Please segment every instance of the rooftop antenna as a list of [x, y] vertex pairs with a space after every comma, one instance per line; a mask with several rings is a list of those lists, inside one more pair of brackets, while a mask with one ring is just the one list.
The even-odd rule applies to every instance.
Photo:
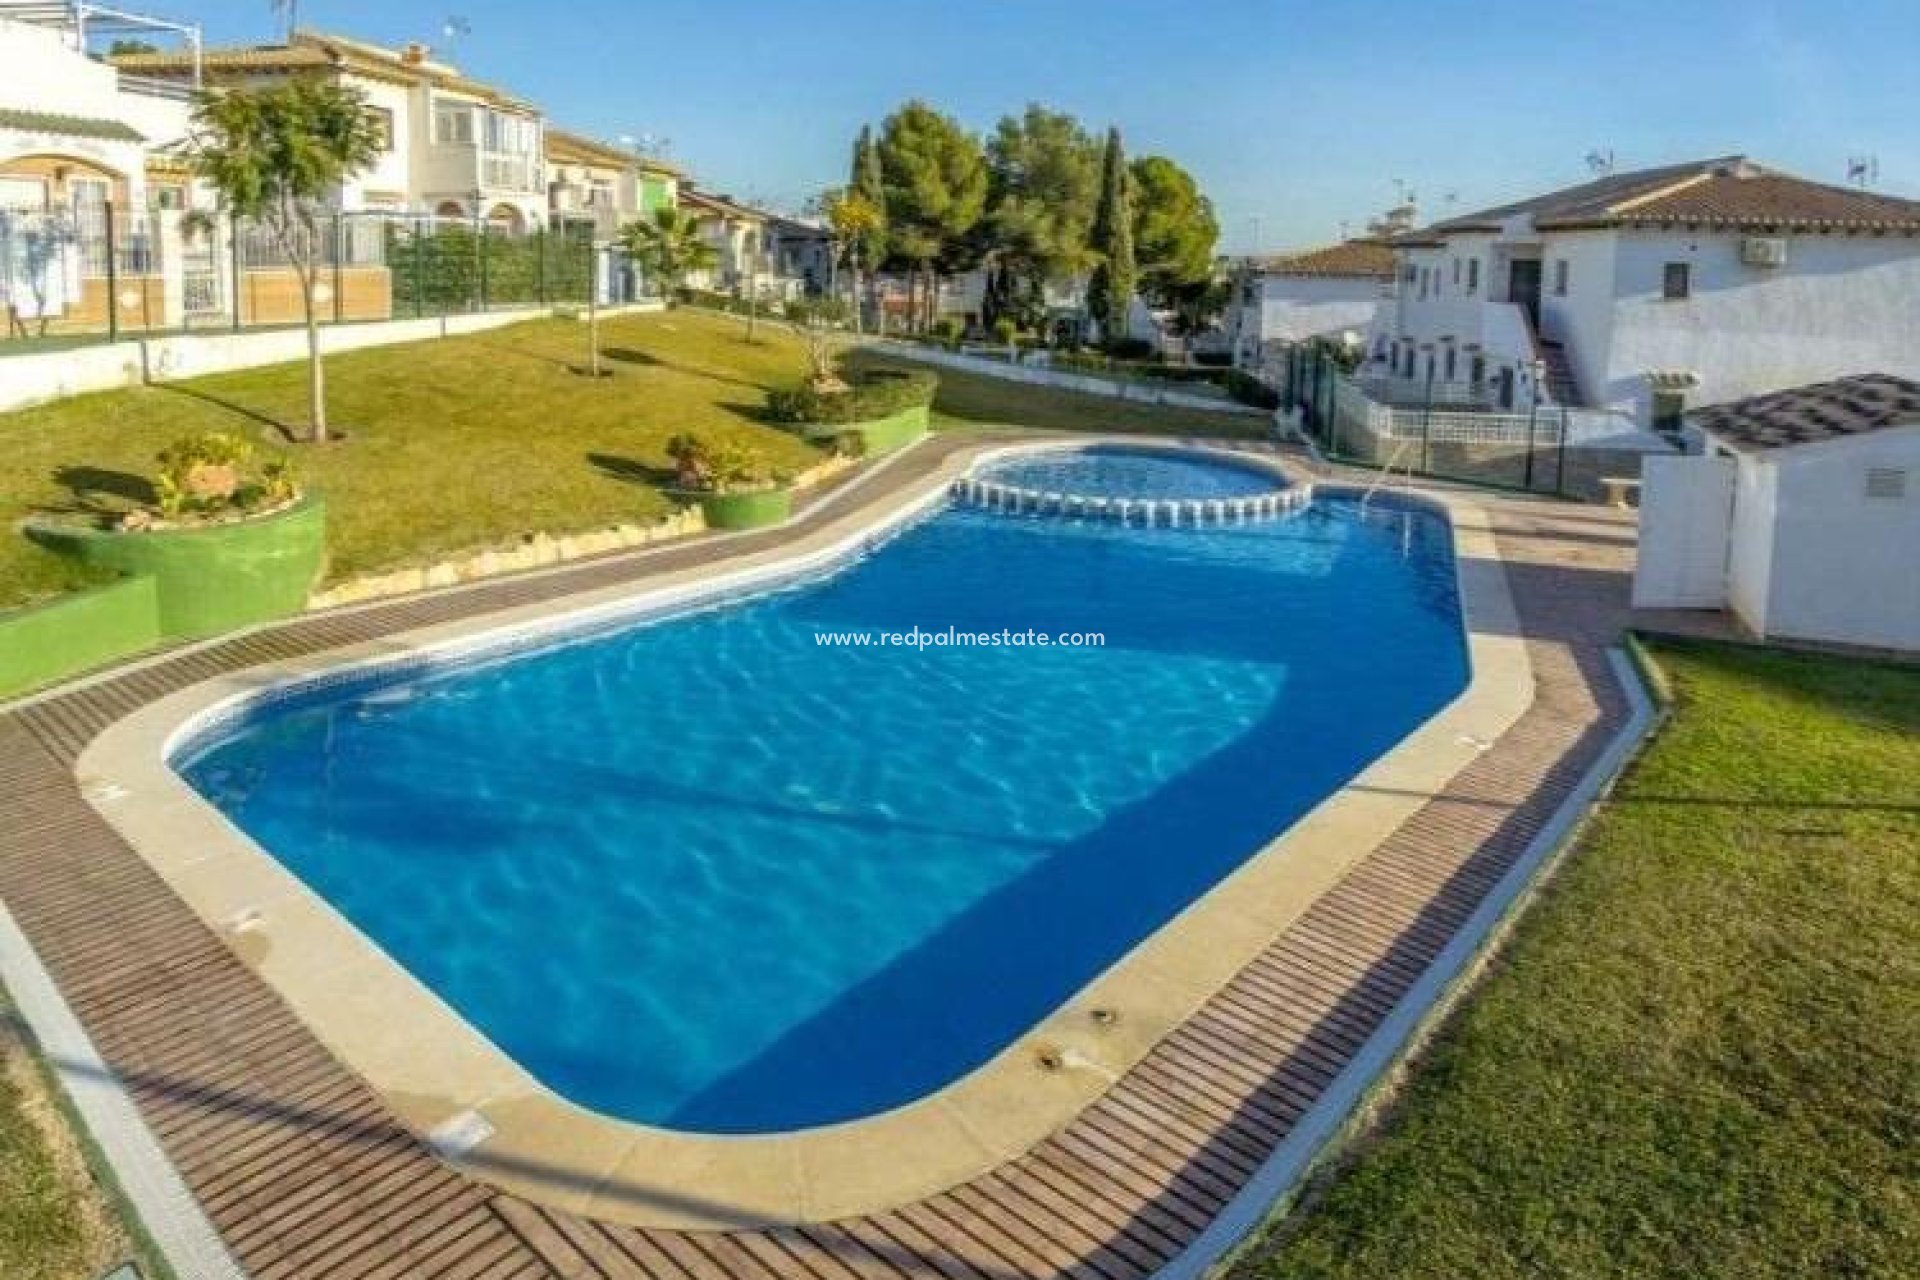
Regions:
[[298, 25], [299, 0], [270, 0], [270, 10], [282, 20], [284, 28], [284, 38], [287, 43], [291, 42], [292, 36]]
[[1615, 170], [1615, 153], [1611, 148], [1603, 150], [1597, 149], [1589, 151], [1585, 157], [1585, 163], [1591, 173], [1597, 177], [1609, 175]]
[[1848, 158], [1847, 165], [1847, 183], [1864, 190], [1877, 184], [1879, 176], [1878, 160], [1876, 156], [1867, 155]]
[[471, 34], [471, 26], [467, 19], [458, 15], [450, 15], [443, 20], [440, 33], [443, 43], [443, 52], [449, 56], [457, 43]]

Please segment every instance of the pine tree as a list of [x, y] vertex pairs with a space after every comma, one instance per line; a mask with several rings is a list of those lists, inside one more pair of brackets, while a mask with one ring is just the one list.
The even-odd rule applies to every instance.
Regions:
[[1130, 185], [1131, 179], [1118, 129], [1109, 129], [1103, 161], [1100, 195], [1089, 239], [1091, 248], [1101, 257], [1088, 286], [1088, 307], [1106, 345], [1110, 347], [1124, 339], [1138, 275], [1134, 251]]
[[[863, 126], [855, 145], [849, 187], [884, 215], [886, 194], [881, 161], [869, 126]], [[858, 247], [861, 259], [871, 268], [879, 265], [887, 254], [887, 232], [884, 217], [863, 237]]]

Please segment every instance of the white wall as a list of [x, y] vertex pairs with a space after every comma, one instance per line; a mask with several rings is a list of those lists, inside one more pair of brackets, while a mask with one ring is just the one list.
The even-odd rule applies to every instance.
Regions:
[[[1618, 238], [1612, 229], [1549, 234], [1542, 241], [1541, 336], [1561, 343], [1583, 401], [1594, 405], [1610, 405], [1624, 400], [1631, 403], [1639, 387], [1626, 397], [1614, 393], [1608, 371], [1613, 335]], [[1564, 296], [1554, 294], [1555, 263], [1564, 260], [1568, 266], [1568, 289]]]
[[1385, 282], [1374, 279], [1264, 275], [1257, 280], [1257, 300], [1242, 335], [1256, 345], [1263, 342], [1299, 342], [1320, 334], [1349, 329], [1365, 334], [1371, 324]]
[[[1740, 235], [1634, 232], [1620, 234], [1615, 285], [1614, 339], [1607, 360], [1606, 386], [1585, 388], [1610, 400], [1632, 400], [1646, 413], [1644, 375], [1648, 369], [1689, 369], [1700, 373], [1702, 384], [1688, 395], [1689, 406], [1705, 405], [1848, 375], [1877, 371], [1920, 378], [1920, 238], [1904, 236], [1789, 235], [1786, 266], [1775, 268], [1748, 267], [1739, 261]], [[1661, 297], [1663, 265], [1680, 260], [1692, 264], [1692, 298], [1670, 301]]]
[[[1777, 484], [1770, 598], [1765, 630], [1766, 635], [1920, 651], [1920, 425], [1773, 453]], [[1902, 468], [1908, 473], [1904, 498], [1867, 498], [1864, 486], [1869, 467]]]
[[1775, 493], [1776, 472], [1759, 455], [1740, 456], [1736, 475], [1727, 574], [1727, 606], [1755, 633], [1765, 635], [1773, 565]]
[[1639, 530], [1631, 603], [1637, 608], [1720, 608], [1726, 603], [1728, 587], [1728, 558], [1736, 464], [1727, 457], [1648, 455], [1642, 461]]
[[342, 183], [340, 207], [351, 210], [369, 207], [369, 192], [378, 197], [398, 196], [398, 207], [413, 209], [419, 207], [417, 190], [414, 185], [412, 164], [417, 136], [412, 120], [416, 103], [425, 101], [425, 94], [408, 86], [354, 76], [342, 76], [340, 82], [364, 95], [369, 106], [390, 111], [393, 119], [392, 148], [380, 155], [373, 166]]
[[69, 47], [64, 30], [0, 19], [0, 105], [43, 112], [116, 119], [117, 72], [111, 67], [95, 61]]

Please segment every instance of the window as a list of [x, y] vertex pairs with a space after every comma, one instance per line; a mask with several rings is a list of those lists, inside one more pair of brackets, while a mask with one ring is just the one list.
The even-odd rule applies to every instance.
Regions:
[[1451, 382], [1455, 380], [1457, 369], [1457, 357], [1455, 348], [1449, 346], [1446, 351], [1445, 368], [1445, 380]]
[[391, 109], [380, 107], [368, 107], [367, 112], [376, 134], [379, 150], [388, 153], [394, 151], [394, 114]]
[[1685, 401], [1683, 392], [1657, 389], [1652, 392], [1651, 403], [1651, 419], [1654, 430], [1668, 436], [1677, 436], [1682, 432]]
[[1477, 355], [1472, 358], [1470, 366], [1470, 381], [1475, 388], [1480, 387], [1486, 381], [1486, 367], [1484, 357]]
[[1569, 262], [1565, 259], [1557, 259], [1554, 264], [1553, 285], [1553, 293], [1557, 296], [1567, 296], [1569, 280]]
[[1477, 291], [1480, 272], [1480, 260], [1476, 257], [1467, 261], [1467, 292], [1471, 294]]
[[434, 138], [436, 143], [448, 144], [471, 145], [474, 141], [473, 109], [463, 102], [436, 105], [434, 116]]
[[1453, 282], [1456, 286], [1460, 283], [1461, 273], [1461, 259], [1455, 258], [1452, 262], [1452, 278]]
[[1690, 297], [1690, 264], [1683, 262], [1665, 263], [1663, 279], [1663, 298], [1670, 300], [1680, 300]]
[[165, 211], [170, 210], [181, 210], [185, 208], [185, 189], [177, 184], [158, 184], [151, 187], [151, 199], [154, 208]]

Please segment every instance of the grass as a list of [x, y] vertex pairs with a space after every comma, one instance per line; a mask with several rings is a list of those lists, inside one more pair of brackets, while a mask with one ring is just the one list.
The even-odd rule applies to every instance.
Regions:
[[1415, 1067], [1379, 1130], [1239, 1265], [1237, 1280], [1600, 1278], [1912, 1277], [1920, 1247], [1920, 669], [1677, 642], [1656, 649], [1677, 690], [1676, 716], [1623, 780], [1490, 975]]
[[[329, 500], [332, 579], [516, 539], [525, 532], [582, 530], [621, 520], [648, 521], [678, 505], [661, 488], [669, 473], [664, 443], [681, 430], [762, 446], [778, 463], [802, 467], [820, 456], [810, 445], [757, 419], [766, 388], [797, 377], [804, 359], [798, 340], [775, 331], [748, 345], [737, 321], [683, 313], [612, 318], [602, 325], [602, 347], [614, 376], [594, 381], [571, 371], [584, 358], [584, 333], [577, 320], [545, 319], [480, 334], [340, 354], [328, 359], [330, 420], [348, 439], [325, 447], [285, 445], [281, 425], [304, 421], [304, 364], [285, 364], [180, 384], [92, 395], [0, 417], [0, 514], [9, 524], [33, 512], [113, 511], [143, 498], [156, 452], [185, 432], [210, 429], [236, 431], [293, 459], [302, 477]], [[69, 590], [82, 582], [73, 567], [20, 538], [0, 538], [0, 608]]]
[[[110, 515], [149, 498], [147, 479], [159, 449], [191, 430], [233, 431], [292, 458], [299, 475], [329, 503], [330, 581], [513, 541], [532, 531], [560, 533], [662, 517], [679, 504], [662, 489], [670, 471], [664, 443], [681, 430], [763, 447], [778, 464], [800, 467], [821, 457], [813, 447], [759, 419], [766, 389], [798, 379], [805, 364], [801, 341], [766, 323], [750, 344], [739, 319], [682, 309], [667, 315], [628, 315], [602, 322], [602, 347], [612, 376], [595, 382], [572, 371], [584, 357], [584, 333], [574, 319], [544, 319], [480, 334], [345, 353], [328, 358], [330, 419], [346, 442], [322, 447], [286, 445], [285, 428], [304, 421], [304, 364], [293, 363], [168, 385], [77, 398], [0, 417], [0, 520], [9, 526], [32, 514]], [[946, 429], [1005, 424], [1057, 429], [1200, 434], [1259, 429], [1260, 420], [1133, 405], [944, 371], [936, 423]], [[19, 537], [0, 535], [0, 610], [89, 585], [85, 571]]]
[[[1232, 414], [1164, 407], [1051, 389], [940, 367], [941, 386], [934, 405], [935, 429], [963, 429], [995, 424], [1015, 424], [1048, 430], [1216, 437], [1260, 437], [1270, 430], [1270, 420], [1265, 414]], [[853, 356], [854, 364], [924, 368], [929, 367], [871, 351], [860, 351]]]
[[46, 1076], [35, 1061], [0, 992], [0, 1275], [10, 1280], [89, 1280], [138, 1251], [149, 1274], [156, 1274], [154, 1259], [128, 1239], [105, 1191], [93, 1180], [84, 1154], [57, 1105]]

